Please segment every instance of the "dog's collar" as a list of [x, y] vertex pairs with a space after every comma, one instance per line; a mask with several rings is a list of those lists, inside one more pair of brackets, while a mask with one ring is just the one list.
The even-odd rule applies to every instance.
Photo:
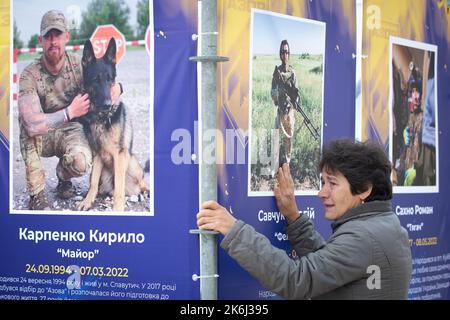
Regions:
[[[108, 123], [111, 125], [111, 119], [112, 117], [116, 112], [119, 107], [120, 104], [116, 104], [118, 105], [111, 105], [108, 111], [96, 111], [98, 119], [104, 122], [105, 124]], [[95, 106], [94, 109], [95, 111]]]

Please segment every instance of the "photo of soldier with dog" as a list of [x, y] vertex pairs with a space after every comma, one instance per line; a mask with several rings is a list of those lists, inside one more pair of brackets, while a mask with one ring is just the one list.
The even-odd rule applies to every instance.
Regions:
[[[86, 25], [92, 17], [88, 12], [97, 12], [98, 16], [102, 16], [102, 3], [94, 0], [90, 2], [82, 15], [83, 19], [76, 24], [59, 8], [55, 10], [47, 0], [40, 8], [42, 12], [38, 40], [42, 54], [20, 57], [17, 65], [18, 83], [18, 96], [17, 107], [12, 107], [13, 121], [12, 140], [13, 144], [12, 187], [12, 211], [44, 213], [52, 212], [65, 214], [69, 211], [87, 210], [120, 213], [150, 214], [150, 97], [150, 58], [144, 47], [128, 49], [119, 65], [116, 56], [117, 46], [115, 38], [109, 39], [108, 47], [103, 57], [96, 58], [91, 41], [81, 36], [81, 30], [88, 34]], [[119, 15], [127, 15], [130, 11], [128, 6], [136, 1], [113, 1]], [[75, 40], [84, 45], [84, 50], [73, 51], [67, 50], [69, 42]], [[13, 3], [13, 15], [19, 22], [24, 23], [19, 10], [15, 11]], [[148, 22], [148, 1], [139, 1], [147, 10], [147, 26]], [[113, 17], [111, 21], [102, 21], [102, 25], [115, 23]], [[129, 35], [131, 28], [126, 24], [123, 28]], [[21, 0], [16, 0], [18, 8]], [[93, 25], [89, 28], [94, 29], [98, 26]]]
[[289, 164], [292, 173], [296, 191], [301, 192], [319, 190], [319, 175], [315, 168], [320, 158], [323, 103], [323, 76], [325, 41], [325, 25], [318, 23], [312, 23], [306, 20], [255, 10], [253, 14], [253, 39], [251, 56], [252, 74], [250, 121], [250, 149], [249, 192], [262, 195], [270, 195], [276, 181], [275, 176], [278, 169], [285, 163]]

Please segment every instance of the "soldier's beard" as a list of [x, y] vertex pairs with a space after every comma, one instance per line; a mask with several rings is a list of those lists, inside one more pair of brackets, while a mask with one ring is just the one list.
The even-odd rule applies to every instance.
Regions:
[[45, 54], [45, 59], [48, 65], [55, 67], [56, 66], [61, 62], [64, 56], [64, 50], [62, 50], [59, 48], [58, 52], [54, 52], [50, 51], [54, 48], [50, 48]]

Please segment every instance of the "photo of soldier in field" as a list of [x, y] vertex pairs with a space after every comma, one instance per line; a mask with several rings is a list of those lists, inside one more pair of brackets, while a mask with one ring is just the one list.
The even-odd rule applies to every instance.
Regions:
[[[275, 123], [275, 128], [279, 129], [275, 137], [281, 141], [275, 141], [274, 146], [273, 155], [274, 167], [280, 167], [285, 163], [290, 164], [292, 153], [295, 119], [294, 111], [302, 112], [301, 106], [300, 93], [297, 79], [294, 68], [289, 63], [289, 44], [287, 40], [283, 40], [280, 45], [280, 57], [282, 64], [276, 67], [273, 74], [272, 81], [271, 95], [274, 103], [277, 107], [277, 117]], [[311, 123], [306, 114], [302, 114], [306, 125], [315, 139], [319, 137], [317, 130]]]
[[275, 173], [285, 163], [290, 165], [297, 194], [312, 192], [319, 189], [319, 176], [315, 168], [320, 158], [323, 103], [323, 76], [325, 45], [325, 24], [314, 21], [257, 10], [253, 10], [253, 21], [251, 51], [251, 91], [250, 116], [249, 195], [270, 195], [276, 181]]

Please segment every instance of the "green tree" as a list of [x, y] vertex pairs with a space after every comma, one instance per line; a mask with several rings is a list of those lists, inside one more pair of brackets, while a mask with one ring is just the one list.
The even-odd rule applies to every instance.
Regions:
[[35, 34], [31, 36], [28, 42], [28, 48], [36, 48], [38, 46], [39, 42], [39, 35], [37, 34]]
[[80, 27], [79, 38], [89, 39], [97, 26], [105, 24], [112, 24], [122, 32], [127, 40], [133, 39], [133, 34], [132, 29], [128, 23], [130, 14], [130, 10], [123, 0], [93, 0], [88, 4], [87, 11], [82, 13], [82, 21]]
[[70, 32], [70, 36], [69, 45], [78, 45], [76, 44], [82, 45], [90, 36], [85, 38], [80, 35], [79, 29], [71, 29]]
[[137, 4], [137, 20], [138, 24], [137, 31], [137, 37], [140, 41], [141, 40], [145, 39], [145, 33], [149, 24], [149, 0], [140, 0]]
[[14, 21], [13, 28], [13, 45], [15, 49], [19, 49], [23, 47], [23, 42], [20, 38], [20, 32], [17, 26], [16, 21]]

